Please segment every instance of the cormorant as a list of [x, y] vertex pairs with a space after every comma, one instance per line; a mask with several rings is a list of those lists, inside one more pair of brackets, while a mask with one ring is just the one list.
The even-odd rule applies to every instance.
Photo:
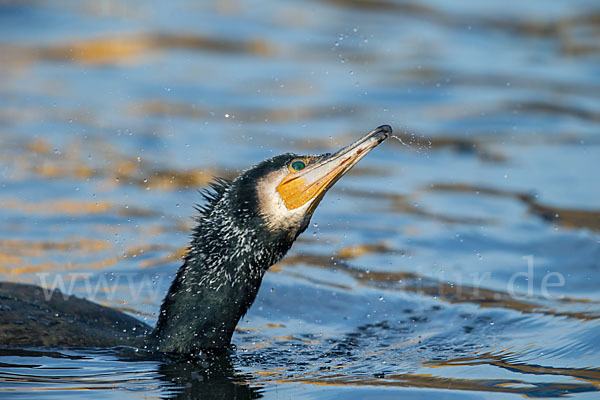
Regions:
[[63, 297], [55, 292], [47, 302], [40, 287], [15, 283], [0, 283], [0, 346], [95, 347], [111, 347], [119, 345], [133, 345], [164, 353], [195, 354], [201, 351], [228, 348], [236, 325], [254, 301], [266, 270], [282, 258], [296, 239], [307, 227], [316, 208], [329, 188], [372, 149], [391, 135], [391, 127], [383, 124], [357, 141], [333, 154], [302, 156], [288, 153], [270, 158], [243, 172], [234, 180], [216, 179], [204, 194], [205, 204], [198, 208], [199, 214], [188, 251], [163, 302], [155, 329], [121, 312], [70, 296]]

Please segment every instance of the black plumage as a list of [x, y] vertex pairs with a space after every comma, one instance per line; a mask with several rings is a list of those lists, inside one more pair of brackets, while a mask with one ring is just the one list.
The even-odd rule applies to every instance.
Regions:
[[265, 161], [253, 168], [246, 171], [233, 181], [221, 180], [215, 181], [208, 190], [203, 193], [206, 203], [198, 208], [197, 224], [183, 265], [179, 270], [163, 303], [154, 336], [154, 343], [157, 349], [164, 352], [190, 353], [201, 349], [226, 347], [240, 318], [244, 315], [255, 298], [266, 270], [284, 256], [297, 236], [306, 229], [308, 222], [295, 228], [295, 232], [269, 230], [259, 208], [257, 185], [258, 179], [280, 168], [299, 156], [286, 154]]

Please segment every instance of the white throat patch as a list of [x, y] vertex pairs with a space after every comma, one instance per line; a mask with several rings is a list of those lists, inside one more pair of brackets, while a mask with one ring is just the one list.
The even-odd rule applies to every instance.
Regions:
[[287, 167], [270, 173], [258, 181], [257, 189], [260, 212], [263, 216], [268, 229], [272, 231], [289, 230], [294, 230], [300, 228], [305, 217], [307, 210], [312, 203], [312, 199], [302, 206], [292, 210], [289, 210], [281, 198], [276, 188], [283, 178], [289, 173]]

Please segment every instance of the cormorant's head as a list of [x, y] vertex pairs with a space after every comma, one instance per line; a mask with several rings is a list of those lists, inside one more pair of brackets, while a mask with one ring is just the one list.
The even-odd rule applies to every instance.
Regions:
[[267, 229], [276, 234], [286, 234], [292, 241], [308, 227], [311, 216], [329, 188], [371, 150], [391, 135], [393, 129], [388, 125], [382, 125], [355, 142], [333, 154], [312, 155], [304, 156], [292, 154], [285, 154], [266, 160], [245, 172], [240, 178], [253, 186], [257, 209]]

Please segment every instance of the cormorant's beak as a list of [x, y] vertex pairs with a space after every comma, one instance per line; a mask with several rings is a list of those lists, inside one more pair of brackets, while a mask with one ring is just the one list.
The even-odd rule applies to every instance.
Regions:
[[302, 206], [312, 200], [307, 213], [312, 214], [328, 189], [370, 151], [386, 139], [392, 134], [392, 128], [388, 125], [382, 125], [355, 142], [333, 154], [326, 154], [316, 162], [310, 163], [303, 170], [287, 175], [276, 188], [287, 208], [291, 210]]

